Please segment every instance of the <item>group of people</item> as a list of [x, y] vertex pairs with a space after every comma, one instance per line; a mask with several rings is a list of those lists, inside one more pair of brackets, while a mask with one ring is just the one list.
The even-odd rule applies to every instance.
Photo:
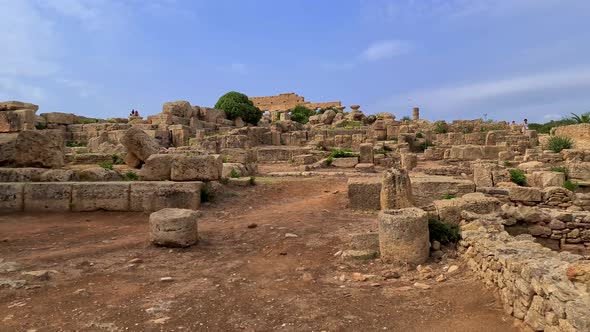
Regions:
[[132, 110], [129, 116], [132, 117], [139, 117], [139, 112], [137, 110], [133, 109]]
[[[525, 134], [524, 133], [528, 130], [528, 119], [524, 119], [522, 124], [521, 125], [521, 133]], [[511, 126], [512, 127], [516, 127], [517, 125], [515, 121], [512, 121]]]

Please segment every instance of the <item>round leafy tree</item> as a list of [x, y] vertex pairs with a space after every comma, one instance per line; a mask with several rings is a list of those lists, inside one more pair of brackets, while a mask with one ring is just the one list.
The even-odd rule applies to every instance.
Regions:
[[315, 115], [316, 115], [315, 111], [308, 108], [302, 105], [298, 105], [293, 109], [291, 111], [291, 120], [304, 124], [305, 124], [309, 121], [309, 117]]
[[214, 107], [224, 111], [229, 119], [233, 119], [240, 117], [247, 123], [256, 125], [260, 120], [262, 116], [262, 112], [253, 103], [246, 95], [235, 91], [231, 91], [220, 97]]

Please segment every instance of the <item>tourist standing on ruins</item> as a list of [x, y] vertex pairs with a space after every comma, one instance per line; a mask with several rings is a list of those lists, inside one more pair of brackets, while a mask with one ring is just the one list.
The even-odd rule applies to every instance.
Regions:
[[522, 130], [521, 130], [523, 134], [528, 130], [528, 120], [526, 119], [524, 119], [524, 121], [522, 125]]

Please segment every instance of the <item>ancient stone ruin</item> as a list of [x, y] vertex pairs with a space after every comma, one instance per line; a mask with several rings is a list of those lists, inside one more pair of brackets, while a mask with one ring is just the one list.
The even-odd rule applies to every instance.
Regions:
[[[166, 102], [156, 116], [98, 119], [67, 113], [38, 113], [43, 107], [19, 101], [0, 102], [0, 242], [8, 245], [0, 251], [0, 304], [5, 308], [18, 308], [25, 299], [62, 296], [108, 304], [103, 307], [140, 315], [119, 302], [97, 297], [99, 292], [115, 295], [114, 287], [89, 295], [87, 288], [109, 283], [126, 291], [155, 284], [164, 287], [153, 297], [169, 299], [141, 307], [141, 315], [151, 315], [141, 330], [149, 330], [175, 319], [173, 306], [188, 293], [200, 300], [183, 311], [210, 306], [221, 313], [226, 302], [236, 307], [257, 302], [259, 295], [274, 310], [294, 301], [304, 308], [324, 294], [338, 302], [367, 296], [357, 308], [366, 306], [386, 314], [394, 302], [405, 303], [404, 291], [414, 298], [434, 301], [430, 290], [445, 284], [460, 298], [465, 284], [473, 283], [473, 290], [485, 296], [499, 325], [511, 316], [522, 329], [538, 331], [590, 331], [590, 169], [589, 128], [586, 124], [557, 127], [550, 136], [500, 122], [477, 120], [428, 121], [414, 108], [406, 119], [387, 112], [369, 114], [359, 105], [343, 106], [340, 102], [312, 103], [293, 93], [249, 99], [265, 112], [258, 125], [248, 124], [238, 117], [230, 120], [224, 111], [183, 101]], [[248, 313], [211, 323], [206, 317], [176, 325], [197, 331], [201, 323], [216, 331], [238, 327]], [[323, 326], [310, 322], [290, 326], [287, 318], [271, 326], [257, 320], [263, 330], [323, 330]], [[290, 120], [289, 111], [299, 105], [318, 110], [305, 124]], [[555, 137], [568, 137], [576, 144], [570, 149], [550, 150], [549, 141]], [[89, 231], [108, 231], [121, 226], [98, 241], [90, 234], [72, 245], [76, 233]], [[275, 304], [275, 299], [294, 288], [306, 299]], [[83, 327], [68, 325], [66, 329], [109, 329], [113, 326], [93, 320]], [[9, 331], [21, 313], [12, 312], [1, 318]], [[134, 297], [136, 307], [151, 299], [152, 289]], [[333, 330], [359, 330], [359, 325], [332, 324]], [[66, 295], [47, 294], [50, 287], [68, 290]], [[82, 258], [66, 250], [72, 246], [83, 248]], [[96, 256], [104, 245], [110, 257]], [[138, 278], [140, 286], [124, 283]], [[102, 226], [85, 225], [99, 219]], [[243, 329], [261, 330], [252, 324]], [[77, 289], [68, 292], [73, 280]]]

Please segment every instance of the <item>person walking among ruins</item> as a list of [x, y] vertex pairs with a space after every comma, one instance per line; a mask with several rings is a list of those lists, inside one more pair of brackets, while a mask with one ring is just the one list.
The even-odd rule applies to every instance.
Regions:
[[522, 125], [521, 131], [524, 135], [528, 129], [528, 119], [525, 118]]

